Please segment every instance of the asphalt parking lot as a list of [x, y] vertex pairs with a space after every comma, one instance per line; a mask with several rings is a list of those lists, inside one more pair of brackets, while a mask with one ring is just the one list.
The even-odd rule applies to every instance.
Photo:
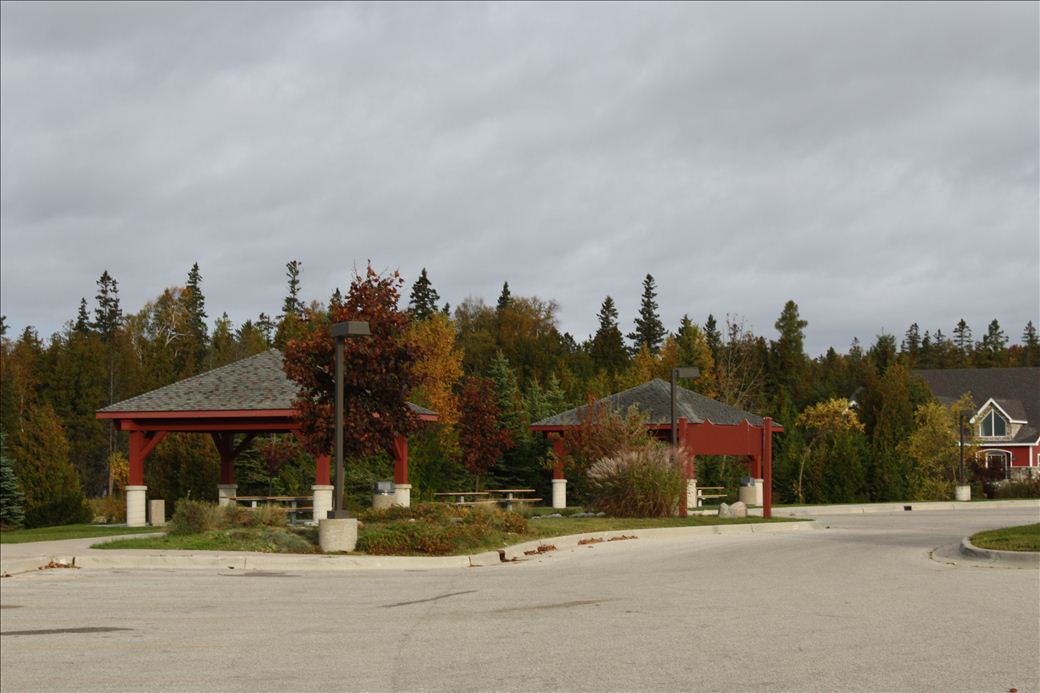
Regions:
[[985, 565], [958, 557], [954, 548], [961, 537], [983, 529], [1038, 521], [1035, 507], [958, 512], [894, 513], [822, 517], [816, 531], [785, 534], [742, 534], [603, 543], [551, 553], [527, 561], [480, 568], [338, 572], [198, 570], [50, 570], [18, 575], [0, 581], [0, 690], [334, 690], [801, 691], [1040, 690], [1040, 570]]

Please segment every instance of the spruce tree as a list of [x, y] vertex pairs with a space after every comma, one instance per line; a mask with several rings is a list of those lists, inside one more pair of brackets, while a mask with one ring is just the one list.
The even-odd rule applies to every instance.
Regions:
[[117, 332], [122, 325], [123, 319], [118, 293], [118, 282], [105, 270], [97, 282], [98, 290], [96, 297], [97, 305], [95, 309], [95, 320], [93, 326], [98, 332], [106, 343], [111, 342]]
[[288, 281], [288, 287], [287, 294], [283, 302], [282, 314], [278, 317], [282, 319], [291, 315], [298, 318], [302, 318], [304, 310], [303, 304], [299, 298], [300, 284], [300, 276], [302, 264], [299, 260], [291, 260], [286, 265], [286, 274]]
[[413, 285], [410, 293], [409, 310], [413, 319], [421, 321], [427, 320], [438, 310], [437, 303], [440, 298], [438, 292], [433, 288], [428, 276], [425, 266], [421, 271], [420, 275]]
[[12, 460], [7, 456], [6, 445], [6, 436], [0, 432], [0, 529], [13, 529], [21, 527], [24, 521], [24, 495], [20, 489], [17, 477], [14, 471]]
[[915, 365], [919, 357], [921, 349], [921, 338], [918, 324], [915, 321], [907, 330], [900, 347], [901, 354], [905, 356], [911, 366]]
[[87, 309], [87, 302], [85, 298], [81, 298], [76, 320], [73, 328], [76, 333], [83, 334], [90, 331], [91, 328], [90, 321]]
[[983, 337], [979, 347], [976, 351], [976, 367], [998, 367], [1007, 365], [1007, 346], [1008, 340], [997, 319], [993, 319], [989, 325], [986, 333]]
[[206, 320], [205, 299], [201, 287], [202, 278], [197, 261], [189, 271], [186, 286], [178, 299], [185, 313], [186, 339], [188, 346], [179, 363], [179, 374], [183, 377], [197, 373], [205, 368], [209, 347], [208, 329]]
[[656, 301], [656, 288], [655, 281], [651, 274], [647, 274], [643, 283], [643, 291], [639, 315], [635, 321], [636, 330], [626, 336], [634, 342], [630, 352], [634, 354], [639, 352], [642, 344], [646, 344], [652, 354], [657, 354], [663, 341], [666, 331], [658, 314], [658, 305]]
[[629, 358], [618, 323], [618, 313], [612, 297], [608, 295], [604, 300], [597, 316], [599, 326], [589, 345], [589, 354], [596, 369], [605, 371], [612, 376], [616, 375], [626, 369]]
[[713, 359], [717, 362], [719, 358], [719, 353], [722, 343], [721, 333], [717, 326], [717, 322], [713, 314], [709, 314], [704, 326], [704, 331], [705, 339], [711, 352]]
[[966, 366], [970, 363], [974, 344], [971, 329], [963, 318], [959, 320], [953, 332], [953, 343], [959, 353], [960, 366]]
[[1026, 367], [1040, 366], [1040, 340], [1038, 337], [1037, 330], [1032, 321], [1029, 321], [1024, 330], [1022, 338], [1022, 349], [1020, 359], [1020, 365]]
[[25, 525], [31, 527], [80, 523], [90, 519], [76, 471], [70, 460], [70, 446], [60, 419], [49, 405], [30, 406], [18, 432], [12, 438], [10, 452], [14, 462], [14, 469], [25, 497]]
[[508, 282], [509, 281], [504, 282], [502, 290], [497, 302], [496, 311], [500, 313], [506, 308], [510, 306], [512, 302], [512, 298]]

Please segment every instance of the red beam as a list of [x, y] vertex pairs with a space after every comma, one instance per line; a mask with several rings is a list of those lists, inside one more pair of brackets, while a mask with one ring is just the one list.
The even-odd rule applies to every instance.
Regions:
[[95, 418], [102, 419], [172, 419], [223, 418], [284, 418], [295, 419], [297, 412], [291, 409], [279, 409], [275, 410], [215, 410], [193, 411], [136, 411], [114, 412], [98, 412]]

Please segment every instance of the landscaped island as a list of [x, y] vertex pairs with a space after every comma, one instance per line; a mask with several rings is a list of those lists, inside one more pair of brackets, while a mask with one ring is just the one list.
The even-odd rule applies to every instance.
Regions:
[[[509, 511], [459, 507], [441, 503], [418, 503], [410, 507], [394, 507], [383, 510], [369, 510], [359, 513], [360, 526], [357, 552], [376, 555], [458, 555], [497, 549], [535, 539], [605, 531], [768, 522], [760, 517], [725, 519], [710, 516], [635, 518], [605, 517], [573, 517], [580, 509], [570, 509], [566, 517], [538, 517]], [[276, 508], [251, 509], [229, 506], [222, 508], [193, 501], [181, 501], [166, 535], [128, 539], [98, 544], [94, 548], [238, 551], [258, 551], [278, 553], [319, 553], [316, 527], [294, 527], [287, 524], [284, 512]], [[770, 522], [792, 521], [781, 519]]]

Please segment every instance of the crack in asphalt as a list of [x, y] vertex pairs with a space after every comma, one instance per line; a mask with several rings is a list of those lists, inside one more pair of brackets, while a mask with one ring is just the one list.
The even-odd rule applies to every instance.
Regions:
[[430, 602], [452, 597], [476, 592], [478, 590], [468, 590], [459, 592], [449, 593], [425, 599], [415, 600], [383, 605], [382, 608], [392, 608]]

